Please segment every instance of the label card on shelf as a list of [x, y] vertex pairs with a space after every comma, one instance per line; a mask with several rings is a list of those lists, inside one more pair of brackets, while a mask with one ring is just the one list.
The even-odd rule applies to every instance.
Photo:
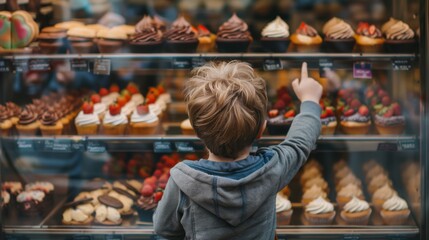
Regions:
[[205, 59], [201, 58], [192, 58], [192, 68], [194, 68], [202, 66], [206, 63]]
[[72, 240], [91, 240], [93, 239], [91, 235], [73, 235], [72, 238]]
[[394, 143], [379, 143], [377, 147], [377, 151], [383, 151], [394, 152], [398, 151], [398, 144]]
[[32, 71], [50, 71], [51, 69], [50, 62], [46, 59], [33, 59], [29, 60], [29, 70]]
[[16, 72], [24, 72], [28, 71], [28, 61], [24, 59], [17, 59], [13, 61], [13, 70]]
[[190, 69], [192, 67], [191, 60], [188, 58], [173, 58], [172, 63], [172, 68], [177, 69]]
[[154, 142], [153, 146], [154, 148], [154, 152], [157, 153], [169, 153], [173, 151], [172, 147], [171, 142], [167, 142], [163, 141], [164, 142]]
[[93, 73], [97, 75], [110, 75], [111, 69], [111, 60], [109, 59], [96, 59], [94, 63], [94, 66]]
[[365, 62], [355, 62], [353, 65], [353, 77], [359, 79], [372, 79], [372, 68], [371, 63]]
[[72, 71], [79, 72], [88, 72], [89, 70], [89, 65], [87, 60], [83, 59], [71, 59], [70, 64], [70, 68]]
[[0, 72], [10, 72], [11, 70], [11, 62], [9, 60], [3, 59], [1, 60], [0, 61]]
[[87, 146], [87, 151], [93, 153], [101, 153], [106, 152], [106, 147], [104, 143], [97, 141], [89, 140]]
[[283, 69], [283, 65], [280, 59], [276, 58], [270, 58], [268, 59], [264, 59], [263, 63], [263, 67], [264, 71], [272, 71], [281, 70]]
[[105, 240], [123, 240], [123, 236], [121, 235], [105, 235]]
[[33, 140], [22, 139], [18, 139], [20, 140], [17, 140], [17, 148], [21, 151], [33, 151], [34, 149]]
[[55, 152], [68, 153], [72, 152], [72, 147], [71, 140], [65, 139], [56, 139], [54, 140], [45, 140], [44, 145], [44, 150], [48, 152]]
[[176, 142], [175, 145], [178, 152], [195, 152], [195, 149], [192, 142]]
[[332, 70], [333, 68], [333, 61], [329, 59], [320, 59], [319, 62], [319, 74], [321, 78], [325, 78], [326, 76], [326, 71], [328, 70]]
[[412, 64], [410, 60], [411, 59], [392, 59], [392, 67], [394, 71], [407, 71], [411, 69], [412, 68]]
[[416, 140], [412, 139], [410, 140], [401, 140], [398, 142], [399, 148], [400, 150], [405, 151], [417, 151], [418, 149], [418, 142]]
[[81, 152], [85, 151], [85, 142], [82, 140], [78, 140], [76, 141], [72, 141], [71, 143], [71, 147], [72, 151], [77, 152], [75, 151]]

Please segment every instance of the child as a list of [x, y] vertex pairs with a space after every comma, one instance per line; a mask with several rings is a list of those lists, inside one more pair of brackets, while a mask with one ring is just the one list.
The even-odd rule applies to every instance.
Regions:
[[261, 137], [266, 125], [267, 100], [265, 80], [257, 76], [249, 64], [235, 61], [227, 63], [223, 62], [217, 64], [211, 63], [196, 69], [192, 72], [193, 76], [185, 85], [185, 94], [190, 121], [198, 136], [205, 144], [209, 152], [208, 158], [197, 161], [183, 161], [171, 169], [171, 177], [167, 185], [162, 199], [159, 203], [153, 218], [155, 231], [158, 235], [168, 239], [274, 239], [276, 224], [276, 216], [275, 205], [276, 193], [286, 186], [305, 162], [315, 144], [321, 130], [319, 101], [322, 93], [321, 85], [308, 76], [306, 63], [302, 64], [301, 79], [295, 79], [292, 84], [294, 91], [301, 102], [301, 113], [295, 117], [286, 139], [278, 145], [259, 149], [256, 154], [250, 154], [251, 145], [254, 140]]

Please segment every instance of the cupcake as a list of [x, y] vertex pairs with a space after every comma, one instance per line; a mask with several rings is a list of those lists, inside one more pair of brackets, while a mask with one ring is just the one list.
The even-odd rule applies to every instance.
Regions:
[[314, 200], [320, 197], [322, 198], [326, 198], [327, 196], [326, 192], [323, 191], [322, 188], [316, 185], [313, 185], [312, 187], [305, 191], [302, 197], [302, 203], [304, 207]]
[[355, 37], [356, 39], [357, 47], [358, 45], [360, 51], [366, 53], [377, 53], [382, 52], [384, 41], [385, 41], [382, 35], [382, 32], [374, 25], [369, 25], [371, 24], [365, 22], [361, 22], [358, 26]]
[[334, 208], [333, 204], [327, 201], [323, 198], [322, 197], [318, 197], [318, 198], [312, 201], [306, 206], [305, 207], [304, 217], [307, 222], [312, 225], [328, 225], [332, 223], [335, 217], [336, 213], [334, 210]]
[[132, 37], [129, 42], [130, 47], [132, 52], [137, 53], [152, 53], [161, 52], [163, 43], [162, 40], [163, 35], [161, 31], [154, 26], [153, 21], [149, 16], [144, 16], [142, 20], [135, 26], [135, 33]]
[[59, 121], [58, 117], [55, 112], [51, 111], [47, 111], [42, 114], [42, 116], [40, 120], [40, 128], [43, 136], [50, 136], [61, 135], [63, 130], [63, 124]]
[[92, 215], [95, 211], [94, 207], [91, 203], [92, 198], [88, 198], [84, 199], [65, 204], [65, 208], [66, 208], [62, 215], [62, 223], [66, 225], [88, 225], [92, 223], [94, 219]]
[[146, 105], [141, 104], [137, 106], [132, 115], [129, 127], [129, 133], [132, 135], [148, 135], [155, 134], [159, 125], [159, 120], [158, 118], [153, 112], [149, 111], [149, 107]]
[[327, 52], [336, 52], [343, 53], [352, 52], [356, 41], [354, 37], [355, 33], [350, 25], [341, 19], [334, 17], [327, 22], [323, 27], [322, 31], [325, 36], [324, 41], [324, 46]]
[[70, 43], [72, 52], [75, 53], [82, 54], [91, 53], [94, 47], [94, 40], [96, 37], [96, 30], [90, 28], [82, 27], [76, 27], [68, 30], [67, 33], [68, 39]]
[[195, 136], [196, 134], [196, 133], [191, 124], [190, 119], [185, 119], [187, 120], [182, 121], [180, 125], [181, 130], [183, 135], [191, 135]]
[[383, 25], [381, 29], [386, 39], [384, 45], [387, 52], [392, 53], [411, 53], [417, 50], [416, 46], [417, 44], [414, 31], [409, 27], [409, 25], [399, 20], [393, 19], [395, 18], [391, 18], [388, 22]]
[[392, 183], [388, 177], [388, 176], [382, 173], [378, 175], [373, 178], [372, 178], [367, 187], [369, 193], [372, 194], [379, 188], [387, 184], [391, 186], [392, 184]]
[[6, 104], [6, 108], [12, 112], [10, 120], [15, 127], [17, 123], [18, 123], [21, 112], [21, 108], [12, 102], [7, 102]]
[[348, 167], [347, 161], [343, 160], [345, 159], [340, 159], [340, 160], [334, 163], [333, 168], [334, 173], [335, 173], [346, 167]]
[[46, 27], [41, 30], [41, 32], [38, 37], [40, 51], [45, 54], [58, 54], [56, 53], [62, 54], [66, 53], [67, 49], [66, 44], [67, 46], [66, 40], [67, 42], [67, 30], [65, 29], [54, 27]]
[[[398, 135], [404, 133], [405, 123], [405, 118], [401, 111], [401, 106], [396, 102], [390, 104], [390, 101], [386, 101], [381, 104], [374, 106], [376, 112], [374, 116], [374, 121], [377, 131], [382, 135], [394, 135], [392, 134]], [[390, 99], [387, 95], [383, 100]]]
[[358, 134], [363, 135], [368, 133], [371, 123], [370, 115], [369, 114], [369, 110], [367, 106], [360, 103], [359, 99], [353, 99], [349, 105], [345, 106], [342, 114], [340, 123], [342, 131], [346, 134]]
[[300, 182], [302, 186], [304, 186], [306, 182], [312, 179], [313, 178], [322, 177], [322, 175], [321, 171], [318, 167], [314, 166], [313, 167], [309, 167], [305, 169], [302, 173], [300, 177]]
[[13, 127], [13, 124], [11, 120], [10, 119], [12, 118], [13, 114], [11, 111], [4, 106], [2, 105], [0, 105], [0, 136], [9, 136]]
[[341, 190], [341, 189], [349, 184], [353, 184], [359, 187], [360, 188], [362, 187], [362, 183], [360, 179], [357, 178], [354, 174], [350, 172], [349, 174], [348, 174], [344, 177], [338, 180], [336, 184], [336, 189], [337, 191]]
[[289, 27], [286, 22], [282, 20], [278, 15], [276, 19], [269, 23], [263, 29], [261, 33], [261, 42], [265, 50], [269, 52], [286, 52], [288, 48], [290, 40], [289, 38], [290, 34], [289, 31]]
[[135, 33], [135, 26], [131, 25], [118, 25], [120, 26], [116, 26], [110, 29], [112, 30], [124, 32], [127, 36], [130, 40]]
[[334, 177], [335, 183], [337, 183], [342, 179], [346, 177], [347, 175], [352, 174], [353, 174], [350, 168], [346, 165], [335, 172]]
[[30, 191], [24, 191], [20, 193], [17, 197], [18, 210], [19, 210], [22, 215], [29, 217], [33, 217], [40, 216], [45, 210], [48, 206], [44, 206], [45, 193], [42, 191], [37, 190], [34, 190]]
[[285, 197], [279, 194], [277, 194], [276, 197], [276, 211], [277, 221], [277, 225], [289, 225], [291, 220], [291, 217], [293, 212], [291, 202]]
[[212, 33], [203, 25], [199, 24], [197, 27], [198, 35], [198, 41], [199, 43], [197, 48], [197, 52], [204, 52], [202, 53], [209, 52], [213, 52], [215, 47], [215, 45], [216, 35]]
[[183, 16], [173, 22], [169, 30], [164, 33], [164, 37], [166, 41], [167, 46], [170, 52], [189, 53], [195, 52], [198, 45], [198, 39], [196, 30], [192, 27], [190, 23], [185, 20]]
[[307, 53], [318, 52], [320, 51], [320, 47], [322, 43], [322, 39], [315, 29], [312, 27], [303, 22], [302, 22], [299, 27], [293, 35], [292, 33], [291, 40], [294, 45], [297, 52], [303, 52]]
[[389, 184], [384, 184], [383, 186], [379, 188], [373, 193], [372, 197], [372, 201], [374, 208], [378, 211], [380, 211], [381, 210], [383, 205], [386, 200], [398, 194], [397, 193], [395, 190], [393, 190]]
[[340, 189], [337, 194], [336, 200], [338, 204], [340, 209], [346, 204], [354, 197], [356, 197], [360, 199], [364, 199], [363, 193], [360, 187], [352, 183], [351, 183], [346, 186]]
[[317, 176], [315, 177], [310, 179], [306, 181], [305, 182], [303, 186], [303, 190], [304, 192], [309, 189], [314, 185], [319, 186], [324, 191], [327, 193], [329, 192], [328, 184], [321, 176]]
[[369, 205], [366, 201], [353, 197], [344, 207], [340, 214], [341, 218], [349, 225], [368, 225], [369, 219], [372, 212], [372, 211]]
[[401, 225], [405, 223], [407, 221], [410, 214], [410, 211], [407, 204], [405, 200], [395, 195], [385, 201], [382, 207], [380, 214], [383, 221], [386, 225]]
[[100, 123], [100, 120], [98, 115], [94, 113], [94, 105], [90, 102], [85, 102], [82, 107], [82, 110], [75, 119], [75, 126], [78, 134], [81, 135], [93, 135], [97, 134]]
[[160, 32], [165, 32], [166, 30], [166, 25], [165, 21], [162, 20], [159, 16], [155, 15], [156, 16], [153, 16], [152, 20], [152, 24], [156, 29], [162, 31]]
[[16, 127], [19, 133], [19, 135], [24, 136], [34, 136], [36, 135], [38, 130], [39, 130], [40, 124], [39, 122], [37, 113], [34, 112], [27, 109], [24, 109], [21, 113], [17, 124]]
[[217, 48], [219, 52], [247, 52], [249, 46], [253, 39], [248, 30], [248, 25], [234, 13], [230, 19], [222, 24], [219, 28], [217, 34], [216, 42]]
[[109, 109], [103, 120], [103, 130], [104, 134], [109, 135], [121, 135], [125, 134], [125, 131], [128, 124], [128, 119], [125, 114], [121, 113], [121, 107], [116, 103], [112, 103], [114, 104], [109, 105]]
[[120, 30], [117, 30], [111, 29], [109, 30], [102, 30], [98, 31], [96, 36], [98, 37], [97, 43], [98, 49], [100, 53], [122, 53], [126, 41], [128, 37], [127, 37], [126, 33]]
[[367, 165], [371, 167], [366, 170], [364, 168], [365, 174], [365, 180], [367, 184], [369, 184], [373, 178], [379, 175], [379, 174], [383, 174], [387, 176], [387, 172], [385, 170], [380, 164], [375, 162], [375, 164], [373, 164]]

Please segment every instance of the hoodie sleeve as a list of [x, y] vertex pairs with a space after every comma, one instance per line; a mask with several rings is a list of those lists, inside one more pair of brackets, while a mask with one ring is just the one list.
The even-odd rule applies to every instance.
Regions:
[[296, 174], [301, 166], [305, 163], [310, 153], [315, 147], [316, 141], [320, 134], [321, 128], [321, 124], [320, 117], [321, 109], [319, 104], [309, 101], [301, 102], [301, 112], [295, 118], [285, 140], [278, 145], [269, 147], [277, 153], [279, 158], [278, 161], [279, 166], [276, 168], [281, 169], [279, 178], [280, 178], [277, 188], [277, 192], [284, 188]]
[[183, 240], [185, 237], [185, 232], [183, 227], [180, 222], [182, 215], [180, 208], [180, 190], [174, 181], [170, 178], [167, 184], [162, 198], [157, 207], [153, 216], [153, 221], [155, 233], [160, 236], [166, 239], [178, 239]]

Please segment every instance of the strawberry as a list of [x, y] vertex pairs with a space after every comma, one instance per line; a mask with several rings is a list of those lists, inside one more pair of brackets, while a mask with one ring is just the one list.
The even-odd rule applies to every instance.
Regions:
[[147, 184], [145, 186], [144, 184], [141, 190], [141, 192], [142, 196], [147, 197], [149, 197], [153, 195], [154, 191], [154, 190], [151, 185]]
[[133, 83], [129, 83], [126, 88], [127, 91], [132, 95], [133, 95], [139, 92], [137, 85]]
[[367, 106], [363, 105], [361, 106], [360, 106], [358, 111], [361, 116], [368, 116], [369, 112], [369, 110]]
[[282, 99], [280, 99], [276, 101], [273, 107], [274, 109], [281, 110], [285, 108], [286, 106], [285, 100], [284, 102]]
[[159, 192], [155, 192], [154, 197], [154, 202], [157, 203], [160, 201], [163, 195], [163, 192], [161, 191], [157, 191]]
[[354, 109], [358, 109], [359, 108], [361, 104], [359, 100], [357, 99], [353, 99], [350, 104], [350, 107]]
[[384, 96], [381, 101], [384, 106], [389, 106], [391, 104], [391, 100], [389, 96]]
[[93, 103], [91, 102], [84, 102], [82, 108], [83, 113], [86, 114], [92, 114], [94, 110], [93, 105]]
[[270, 110], [268, 114], [270, 118], [274, 118], [274, 117], [278, 116], [279, 112], [279, 110], [275, 109], [271, 109], [273, 110]]
[[167, 183], [162, 182], [158, 184], [158, 188], [163, 189], [165, 189]]
[[197, 27], [199, 35], [209, 35], [210, 33], [210, 32], [204, 25], [200, 24], [197, 26]]
[[348, 110], [344, 112], [344, 116], [347, 116], [345, 117], [353, 115], [355, 112], [355, 110], [351, 108], [352, 109], [348, 109]]
[[369, 30], [368, 30], [371, 35], [372, 35], [376, 32], [376, 28], [375, 25], [370, 25]]
[[290, 118], [295, 116], [296, 114], [295, 110], [293, 109], [292, 109], [288, 111], [284, 114], [285, 119], [286, 118]]
[[164, 89], [163, 85], [158, 85], [157, 89], [158, 89], [159, 94], [161, 94], [165, 93], [165, 87]]
[[119, 92], [119, 90], [120, 90], [118, 85], [116, 84], [112, 84], [109, 89], [111, 93], [112, 92]]
[[388, 118], [393, 116], [394, 112], [393, 108], [389, 108], [383, 115], [383, 117]]
[[120, 94], [122, 95], [120, 96], [124, 96], [127, 101], [127, 102], [131, 99], [131, 95], [129, 91], [125, 89], [123, 89]]
[[149, 113], [149, 109], [148, 105], [141, 104], [139, 105], [138, 105], [136, 109], [138, 114], [140, 115], [144, 115]]
[[148, 94], [152, 94], [157, 98], [159, 95], [160, 94], [157, 88], [153, 87], [150, 87], [148, 93]]
[[326, 110], [327, 116], [334, 116], [334, 113], [335, 109], [333, 107], [329, 106], [330, 107], [326, 107], [325, 112]]
[[124, 96], [120, 96], [117, 98], [117, 102], [120, 107], [122, 107], [126, 105], [127, 101], [125, 97]]
[[341, 98], [345, 99], [348, 95], [348, 91], [345, 89], [340, 89], [338, 92], [338, 97]]
[[401, 114], [401, 109], [400, 105], [396, 102], [394, 103], [393, 103], [391, 107], [393, 108], [394, 114], [396, 116], [400, 116]]
[[292, 99], [289, 94], [285, 93], [281, 95], [279, 99], [283, 100], [286, 104], [290, 103], [290, 102]]
[[162, 175], [162, 171], [158, 169], [154, 171], [153, 176], [157, 177], [158, 178]]
[[371, 99], [375, 94], [375, 92], [371, 89], [367, 91], [366, 94], [366, 99]]
[[328, 116], [327, 112], [326, 111], [322, 111], [321, 115], [320, 116], [321, 119], [327, 118]]
[[116, 102], [109, 105], [109, 112], [111, 116], [119, 115], [121, 112], [121, 106]]
[[99, 95], [102, 97], [103, 97], [109, 94], [109, 90], [105, 88], [101, 88], [99, 91]]
[[303, 30], [307, 29], [307, 24], [305, 22], [301, 22], [301, 23], [298, 29]]
[[388, 95], [387, 92], [382, 89], [379, 89], [378, 93], [377, 94], [380, 99], [384, 98], [383, 97]]
[[146, 169], [142, 167], [142, 168], [139, 169], [138, 175], [142, 178], [146, 178], [150, 176]]
[[91, 95], [91, 100], [94, 104], [99, 103], [101, 102], [101, 98], [99, 94], [95, 94]]
[[146, 97], [146, 102], [147, 104], [151, 104], [156, 102], [156, 96], [154, 94], [150, 93], [148, 93]]

